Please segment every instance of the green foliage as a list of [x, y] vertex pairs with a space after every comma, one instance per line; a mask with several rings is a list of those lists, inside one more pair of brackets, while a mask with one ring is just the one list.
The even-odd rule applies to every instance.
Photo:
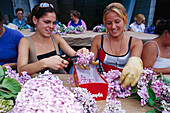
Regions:
[[155, 102], [150, 98], [148, 98], [148, 102], [150, 106], [154, 106], [155, 104]]
[[11, 93], [16, 94], [20, 91], [21, 87], [21, 84], [16, 80], [12, 78], [6, 77], [8, 78], [5, 78], [0, 86], [0, 87], [8, 89]]
[[170, 83], [170, 81], [167, 77], [166, 79], [163, 75], [163, 82]]
[[154, 109], [150, 110], [152, 111], [146, 111], [146, 113], [156, 113]]
[[7, 71], [7, 69], [5, 68], [2, 69], [1, 65], [0, 67], [0, 97], [6, 99], [11, 99], [9, 98], [13, 99], [12, 98], [16, 99], [18, 92], [20, 92], [21, 88], [21, 84], [16, 80], [12, 78], [6, 77], [5, 76], [5, 71]]
[[12, 78], [6, 77], [4, 76], [6, 76], [5, 73], [7, 70], [4, 66], [3, 70], [1, 66], [0, 67], [0, 113], [5, 113], [12, 109], [13, 107], [15, 102], [14, 102], [16, 98], [18, 93], [21, 89], [21, 84], [16, 80]]
[[148, 94], [150, 98], [154, 101], [156, 98], [155, 94], [151, 87], [148, 87]]
[[0, 113], [5, 113], [12, 109], [14, 105], [13, 101], [12, 100], [8, 100], [1, 98], [0, 99]]

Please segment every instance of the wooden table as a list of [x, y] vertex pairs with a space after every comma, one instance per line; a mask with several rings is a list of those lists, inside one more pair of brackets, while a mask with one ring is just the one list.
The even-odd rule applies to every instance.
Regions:
[[[91, 46], [92, 41], [93, 39], [96, 35], [100, 35], [104, 33], [92, 32], [94, 31], [85, 31], [85, 33], [79, 34], [71, 34], [61, 35], [66, 41], [70, 46]], [[127, 31], [126, 33], [131, 36], [133, 36], [142, 40], [144, 41], [142, 42], [145, 42], [149, 40], [153, 39], [157, 37], [157, 35], [152, 34], [148, 34], [140, 32], [135, 32]], [[19, 30], [25, 37], [29, 36], [35, 33], [36, 32], [31, 32], [27, 29], [23, 29], [25, 30]]]
[[[152, 108], [148, 106], [143, 106], [143, 108], [140, 104], [140, 101], [138, 101], [135, 99], [129, 99], [127, 98], [123, 99], [117, 98], [117, 100], [121, 101], [121, 103], [122, 109], [126, 110], [126, 113], [145, 113], [147, 111], [151, 110]], [[71, 86], [71, 84], [67, 82], [68, 78], [71, 76], [73, 79], [73, 75], [71, 74], [56, 74], [54, 75], [58, 76], [61, 81], [63, 81], [63, 84], [64, 86], [69, 88], [70, 89], [71, 87], [75, 87], [76, 86]], [[102, 112], [104, 108], [106, 103], [108, 103], [104, 100], [99, 100], [101, 101], [97, 101], [97, 106], [100, 111], [99, 113], [100, 113]]]

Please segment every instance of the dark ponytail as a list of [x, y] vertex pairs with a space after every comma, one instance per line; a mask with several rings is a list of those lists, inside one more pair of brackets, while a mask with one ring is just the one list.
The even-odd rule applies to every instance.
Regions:
[[165, 30], [168, 30], [169, 34], [170, 32], [170, 20], [161, 20], [156, 27], [154, 31], [155, 34], [162, 35]]

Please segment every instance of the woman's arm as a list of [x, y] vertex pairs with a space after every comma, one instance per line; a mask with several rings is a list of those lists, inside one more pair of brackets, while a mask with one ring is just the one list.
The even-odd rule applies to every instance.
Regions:
[[149, 68], [147, 67], [151, 67], [152, 68], [155, 62], [158, 55], [158, 49], [157, 45], [153, 42], [149, 42], [145, 44], [143, 48], [142, 55], [143, 66]]
[[[153, 42], [150, 42], [146, 44], [145, 43], [142, 54], [142, 58], [144, 66], [144, 67], [148, 67], [146, 68], [151, 67], [152, 68], [157, 58], [158, 54], [158, 49], [157, 45]], [[159, 73], [157, 74], [161, 73], [166, 74], [170, 74], [170, 68], [153, 68], [154, 72]]]
[[130, 51], [131, 49], [131, 56], [136, 56], [140, 58], [141, 58], [141, 56], [143, 48], [143, 44], [142, 40], [141, 40], [137, 38], [132, 38], [132, 42], [131, 45], [132, 43], [131, 47]]
[[76, 53], [67, 43], [60, 35], [56, 34], [54, 34], [54, 36], [59, 46], [63, 52], [70, 56], [74, 56]]
[[17, 65], [17, 63], [8, 63], [3, 65], [2, 64], [2, 68], [6, 66], [10, 66], [11, 68], [16, 69]]
[[98, 52], [100, 48], [101, 40], [101, 35], [96, 35], [98, 36], [95, 36], [92, 42], [91, 46], [90, 51], [94, 53], [94, 59], [95, 61], [98, 57]]
[[82, 24], [85, 28], [86, 31], [87, 29], [87, 27], [85, 22], [81, 19], [82, 23]]
[[159, 73], [166, 74], [170, 74], [170, 68], [153, 68], [153, 71], [157, 73], [158, 75]]
[[71, 20], [69, 21], [67, 26], [70, 26], [71, 22]]

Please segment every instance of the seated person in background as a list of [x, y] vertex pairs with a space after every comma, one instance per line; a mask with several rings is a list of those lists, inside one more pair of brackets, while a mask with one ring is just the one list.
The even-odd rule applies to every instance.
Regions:
[[24, 21], [28, 20], [23, 16], [24, 10], [21, 8], [17, 8], [16, 11], [17, 19], [16, 17], [13, 21], [13, 25], [14, 24], [18, 26], [18, 29], [29, 29], [29, 25], [25, 23], [27, 22]]
[[153, 23], [150, 27], [146, 27], [144, 31], [145, 33], [154, 34], [155, 27], [156, 27], [161, 20], [165, 20], [164, 19], [163, 17], [159, 17], [156, 21], [155, 26]]
[[91, 47], [90, 52], [91, 50], [94, 54], [94, 59], [95, 61], [98, 57], [101, 62], [101, 66], [104, 71], [107, 72], [111, 70], [118, 70], [122, 72], [121, 78], [120, 79], [120, 83], [123, 83], [123, 87], [130, 85], [133, 86], [136, 84], [143, 70], [142, 64], [142, 60], [140, 59], [143, 47], [143, 44], [141, 40], [134, 37], [130, 36], [125, 33], [124, 34], [125, 28], [125, 24], [127, 24], [127, 19], [128, 19], [127, 15], [126, 10], [122, 4], [118, 3], [111, 3], [106, 7], [104, 11], [103, 22], [106, 29], [106, 34], [102, 35], [98, 35], [94, 37]]
[[135, 22], [134, 22], [130, 25], [129, 30], [135, 32], [144, 32], [145, 28], [145, 23], [144, 25], [145, 21], [145, 16], [142, 14], [137, 14], [135, 18], [134, 17]]
[[[76, 53], [66, 42], [60, 35], [56, 34], [52, 34], [56, 24], [56, 13], [55, 9], [53, 5], [48, 3], [41, 3], [36, 5], [35, 5], [33, 9], [32, 8], [31, 18], [29, 23], [31, 27], [36, 27], [36, 29], [35, 34], [29, 37], [25, 37], [21, 39], [19, 46], [19, 51], [17, 68], [19, 73], [23, 71], [27, 71], [28, 74], [31, 75], [38, 72], [42, 72], [42, 73], [46, 70], [48, 70], [53, 73], [58, 74], [60, 73], [65, 74], [64, 68], [68, 66], [69, 62], [60, 57], [59, 48], [65, 53], [70, 56], [72, 56], [76, 55]], [[84, 48], [81, 49], [76, 52], [80, 52], [86, 55], [89, 54], [89, 50]]]
[[160, 36], [156, 38], [151, 41], [146, 42], [146, 45], [145, 43], [143, 51], [142, 55], [142, 59], [144, 64], [144, 67], [149, 67], [153, 68], [155, 72], [159, 74], [159, 73], [170, 74], [170, 20], [163, 20], [159, 22], [159, 23], [156, 27], [154, 32]]
[[87, 27], [85, 22], [81, 19], [79, 19], [80, 17], [80, 12], [79, 12], [75, 10], [71, 10], [70, 13], [71, 20], [69, 21], [67, 26], [71, 26], [72, 24], [73, 27], [77, 27], [79, 25], [80, 26], [81, 25], [85, 27], [85, 30], [87, 30]]
[[1, 25], [4, 23], [3, 17], [0, 11], [0, 65], [3, 67], [8, 65], [14, 69], [16, 69], [17, 65], [16, 65], [18, 53], [18, 48], [19, 42], [22, 37], [24, 37], [21, 33], [15, 30], [7, 28], [5, 28]]

